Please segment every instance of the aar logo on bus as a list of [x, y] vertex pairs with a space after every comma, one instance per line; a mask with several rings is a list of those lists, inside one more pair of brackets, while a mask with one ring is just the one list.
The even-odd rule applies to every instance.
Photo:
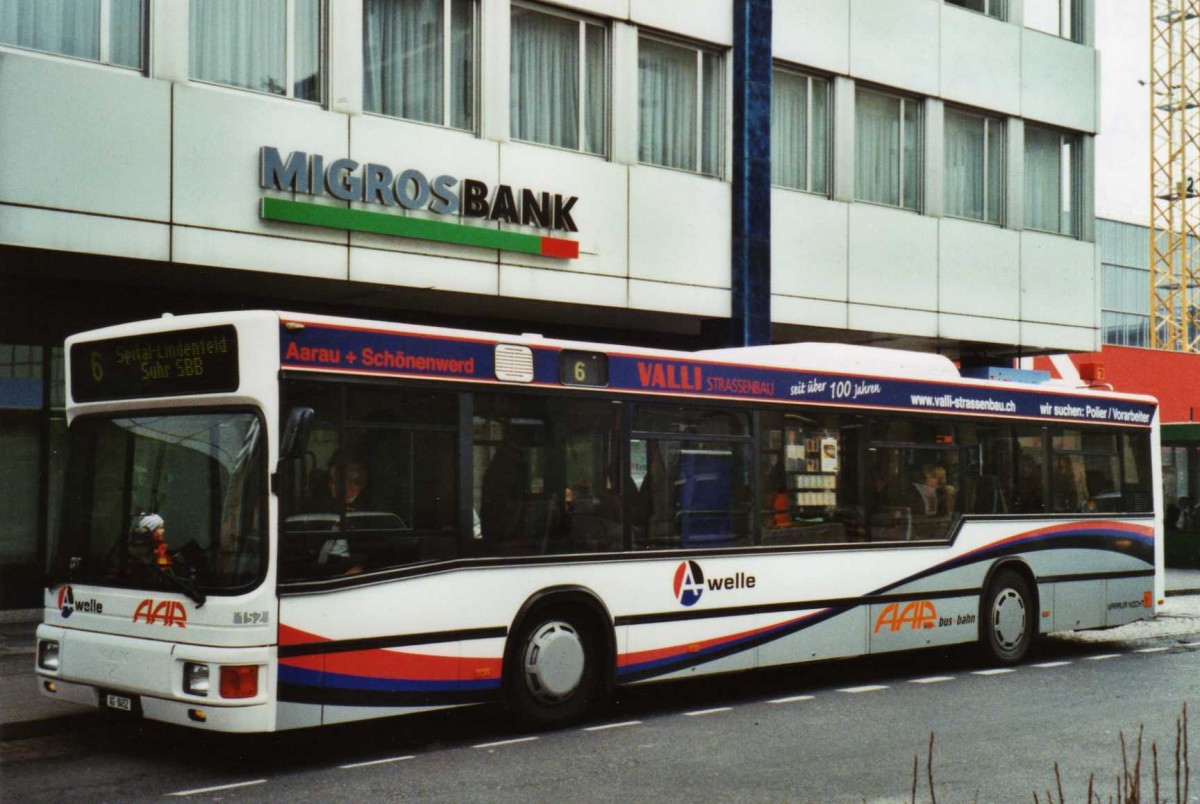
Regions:
[[[889, 631], [893, 633], [900, 631], [906, 626], [911, 630], [919, 630], [937, 628], [941, 623], [936, 607], [932, 601], [926, 600], [908, 602], [902, 609], [898, 603], [888, 604], [881, 612], [874, 626], [874, 633], [878, 634], [882, 630]], [[952, 624], [948, 619], [944, 624]]]
[[138, 605], [132, 618], [133, 622], [143, 621], [148, 625], [160, 624], [164, 626], [174, 626], [186, 628], [187, 614], [182, 604], [175, 601], [165, 600], [157, 601], [149, 598], [141, 601]]
[[700, 598], [704, 589], [704, 579], [703, 572], [696, 561], [684, 561], [677, 567], [674, 577], [674, 593], [678, 601], [684, 606], [693, 606]]

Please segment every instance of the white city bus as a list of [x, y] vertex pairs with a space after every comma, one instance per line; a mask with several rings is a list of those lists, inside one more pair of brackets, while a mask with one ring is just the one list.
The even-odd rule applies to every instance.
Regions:
[[1118, 625], [1153, 616], [1162, 592], [1158, 415], [1153, 399], [1060, 386], [967, 379], [944, 357], [861, 347], [805, 344], [680, 353], [275, 312], [239, 312], [163, 318], [76, 335], [68, 340], [69, 455], [61, 527], [55, 543], [36, 660], [42, 691], [53, 697], [202, 729], [248, 732], [312, 726], [488, 701], [504, 701], [529, 722], [547, 726], [575, 719], [614, 686], [974, 641], [997, 663], [1021, 662], [1040, 633]]

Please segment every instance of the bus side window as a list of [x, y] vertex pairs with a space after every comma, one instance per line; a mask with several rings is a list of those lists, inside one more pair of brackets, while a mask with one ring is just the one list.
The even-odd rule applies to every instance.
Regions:
[[[1123, 480], [1122, 493], [1123, 510], [1132, 513], [1144, 513], [1153, 511], [1153, 501], [1151, 477], [1151, 459], [1149, 445], [1146, 440], [1129, 433], [1122, 433], [1122, 476]], [[1172, 527], [1176, 522], [1169, 522]]]
[[1042, 513], [1047, 511], [1044, 477], [1046, 463], [1045, 450], [1045, 440], [1042, 428], [1033, 426], [1015, 426], [1013, 430], [1013, 473], [1014, 483], [1012, 513]]
[[963, 450], [962, 485], [960, 496], [962, 513], [971, 514], [998, 514], [1011, 512], [1013, 501], [1013, 446], [1009, 427], [1003, 426], [980, 425], [973, 422], [959, 424], [959, 432]]
[[872, 442], [869, 449], [871, 481], [874, 490], [869, 519], [871, 541], [935, 540], [948, 538], [962, 512], [959, 498], [962, 481], [960, 465], [961, 451], [955, 424], [915, 417], [901, 418], [878, 419], [872, 423]]
[[860, 438], [862, 419], [859, 414], [840, 412], [785, 412], [773, 409], [759, 412], [759, 445], [761, 477], [758, 493], [760, 525], [759, 543], [765, 545], [816, 545], [866, 540], [865, 513], [860, 502]]
[[619, 409], [606, 400], [596, 399], [476, 393], [473, 419], [474, 505], [480, 524], [472, 543], [475, 555], [555, 554], [618, 550], [623, 546], [621, 488], [617, 473]]
[[1117, 433], [1099, 428], [1059, 427], [1051, 428], [1052, 470], [1051, 474], [1052, 510], [1067, 513], [1110, 513], [1123, 510], [1120, 489], [1120, 463], [1117, 444]]
[[458, 469], [458, 394], [449, 392], [384, 387], [348, 389], [344, 441], [363, 457], [366, 484], [346, 522], [352, 569], [370, 571], [421, 562], [450, 559], [458, 555], [457, 477]]
[[420, 561], [450, 558], [457, 556], [457, 397], [455, 393], [422, 391], [393, 387], [347, 387], [325, 383], [294, 382], [284, 386], [286, 404], [311, 406], [316, 413], [306, 455], [287, 466], [281, 509], [280, 580], [297, 580], [373, 571]]
[[715, 408], [691, 408], [646, 405], [637, 407], [633, 424], [635, 435], [630, 444], [634, 481], [642, 474], [634, 506], [633, 533], [634, 549], [656, 549], [720, 547], [744, 544], [750, 540], [752, 442], [750, 438], [749, 418], [744, 412]]

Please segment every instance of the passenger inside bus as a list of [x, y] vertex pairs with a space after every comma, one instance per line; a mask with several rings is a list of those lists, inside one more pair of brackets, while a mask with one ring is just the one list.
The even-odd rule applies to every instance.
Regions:
[[927, 516], [945, 516], [954, 513], [957, 489], [947, 483], [947, 473], [945, 467], [934, 464], [923, 465], [921, 479], [913, 484], [916, 494], [916, 510]]
[[511, 425], [506, 427], [503, 440], [495, 448], [482, 479], [479, 515], [482, 541], [494, 550], [501, 548], [518, 552], [527, 552], [517, 546], [528, 528], [532, 510], [525, 504], [528, 487], [529, 466], [523, 449], [517, 442], [514, 430]]
[[366, 492], [369, 479], [369, 472], [365, 460], [356, 453], [339, 449], [332, 454], [324, 471], [314, 471], [309, 479], [307, 499], [303, 507], [307, 513], [337, 513], [365, 508], [368, 497]]
[[[337, 450], [329, 460], [323, 492], [314, 502], [310, 510], [315, 513], [346, 514], [366, 507], [368, 499], [366, 492], [369, 480], [369, 474], [365, 461], [360, 457], [347, 451]], [[344, 538], [330, 538], [323, 543], [317, 556], [317, 563], [338, 570], [344, 574], [355, 574], [362, 571], [361, 562], [352, 557], [349, 542]], [[344, 526], [335, 530], [345, 530]]]

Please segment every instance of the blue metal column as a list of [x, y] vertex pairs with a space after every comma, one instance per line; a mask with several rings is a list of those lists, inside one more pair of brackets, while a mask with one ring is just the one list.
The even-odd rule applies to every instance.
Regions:
[[730, 346], [769, 345], [771, 329], [770, 310], [771, 296], [770, 237], [772, 49], [772, 0], [734, 0], [733, 95], [732, 232]]

